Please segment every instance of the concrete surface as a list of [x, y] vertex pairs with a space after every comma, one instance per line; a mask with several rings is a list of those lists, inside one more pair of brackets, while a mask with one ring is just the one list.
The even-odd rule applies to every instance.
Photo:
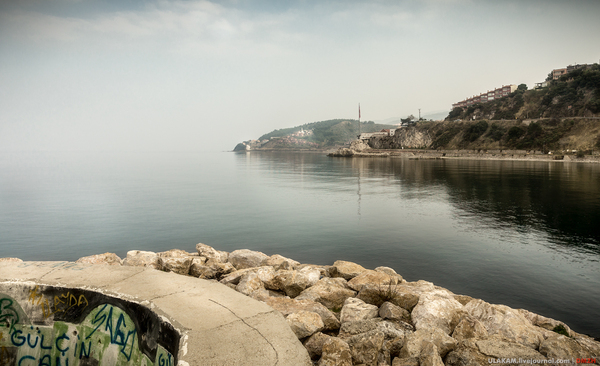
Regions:
[[[149, 328], [144, 322], [148, 316], [143, 314], [143, 320], [135, 319], [148, 309], [156, 315], [161, 329], [179, 335], [177, 356], [173, 355], [174, 364], [185, 365], [262, 365], [295, 366], [312, 364], [306, 350], [291, 330], [282, 315], [265, 304], [245, 296], [220, 283], [139, 267], [78, 264], [71, 262], [5, 262], [0, 264], [0, 294], [18, 303], [32, 325], [49, 325], [53, 321], [68, 321], [68, 316], [90, 317], [89, 312], [82, 315], [65, 308], [47, 318], [40, 312], [35, 313], [33, 288], [41, 288], [38, 303], [42, 302], [43, 294], [56, 294], [58, 289], [71, 290], [71, 294], [91, 298], [93, 293], [103, 294], [98, 299], [88, 302], [100, 308], [102, 301], [114, 304], [116, 311], [126, 308], [136, 327]], [[6, 333], [5, 342], [11, 337], [6, 331], [11, 324], [0, 324], [0, 330]], [[146, 338], [138, 328], [140, 346]], [[57, 295], [48, 296], [51, 308], [53, 298], [56, 306]], [[157, 346], [146, 339], [145, 349]], [[151, 360], [155, 365], [159, 360]], [[56, 347], [60, 348], [57, 340]]]

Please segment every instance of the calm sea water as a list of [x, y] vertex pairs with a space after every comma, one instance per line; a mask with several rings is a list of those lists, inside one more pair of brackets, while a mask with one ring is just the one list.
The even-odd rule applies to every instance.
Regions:
[[576, 331], [600, 337], [600, 166], [574, 163], [471, 161], [450, 160], [360, 159], [332, 158], [312, 153], [224, 153], [64, 154], [0, 154], [0, 257], [18, 257], [24, 260], [73, 260], [89, 255], [113, 251], [123, 258], [132, 249], [160, 251], [176, 248], [193, 251], [198, 241], [228, 251], [244, 248], [291, 257], [303, 263], [330, 264], [339, 259], [357, 262], [368, 268], [390, 266], [410, 281], [423, 279], [465, 295], [528, 310], [566, 322]]

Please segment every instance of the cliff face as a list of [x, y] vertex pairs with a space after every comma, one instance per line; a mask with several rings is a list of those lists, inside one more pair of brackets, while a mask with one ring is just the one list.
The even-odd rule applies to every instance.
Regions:
[[386, 149], [409, 148], [426, 148], [432, 145], [433, 140], [428, 130], [422, 130], [412, 127], [407, 128], [403, 128], [396, 130], [396, 133], [392, 136], [378, 136], [374, 137], [369, 140], [369, 146], [376, 149]]
[[367, 143], [371, 148], [378, 149], [424, 148], [431, 149], [468, 149], [472, 150], [485, 149], [506, 149], [552, 151], [562, 151], [573, 150], [589, 152], [596, 149], [600, 149], [600, 117], [596, 118], [569, 118], [559, 119], [491, 121], [484, 120], [472, 121], [437, 122], [420, 122], [414, 126], [398, 129], [394, 136], [379, 136], [370, 138]]

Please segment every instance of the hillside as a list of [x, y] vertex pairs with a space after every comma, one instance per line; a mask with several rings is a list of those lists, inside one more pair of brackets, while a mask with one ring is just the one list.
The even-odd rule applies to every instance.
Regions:
[[506, 97], [485, 103], [480, 103], [467, 107], [453, 109], [446, 118], [447, 121], [483, 119], [496, 120], [507, 120], [537, 118], [591, 117], [600, 115], [600, 65], [594, 64], [587, 67], [572, 71], [560, 77], [560, 79], [551, 81], [548, 87], [532, 90], [526, 90], [527, 87], [523, 84], [517, 90]]
[[533, 121], [509, 120], [497, 121], [489, 120], [467, 121], [437, 122], [419, 122], [414, 126], [397, 130], [394, 136], [373, 137], [366, 142], [371, 148], [380, 149], [393, 149], [410, 148], [456, 150], [478, 150], [497, 149], [565, 152], [576, 150], [582, 153], [589, 154], [600, 149], [600, 118], [583, 118], [543, 119]]
[[[234, 151], [265, 149], [324, 149], [346, 144], [357, 138], [359, 129], [357, 120], [345, 119], [336, 119], [309, 123], [298, 126], [289, 128], [275, 130], [261, 136], [256, 140], [245, 141], [239, 144], [235, 147]], [[393, 125], [377, 124], [372, 121], [360, 122], [360, 132], [375, 132], [384, 129], [396, 128]]]

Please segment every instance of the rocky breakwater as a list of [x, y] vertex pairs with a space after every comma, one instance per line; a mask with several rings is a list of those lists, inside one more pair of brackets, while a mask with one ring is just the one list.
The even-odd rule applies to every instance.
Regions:
[[289, 258], [243, 249], [229, 253], [198, 243], [195, 254], [176, 249], [160, 253], [131, 250], [123, 260], [111, 253], [81, 258], [76, 262], [144, 266], [219, 282], [244, 294], [267, 304], [282, 313], [293, 331], [306, 348], [315, 365], [434, 366], [443, 365], [470, 366], [500, 363], [512, 365], [581, 363], [586, 361], [600, 363], [600, 343], [590, 337], [574, 332], [565, 323], [523, 310], [489, 303], [463, 295], [459, 295], [426, 281], [409, 282], [389, 267], [367, 269], [358, 264], [345, 261], [337, 261], [331, 265], [302, 264]]

